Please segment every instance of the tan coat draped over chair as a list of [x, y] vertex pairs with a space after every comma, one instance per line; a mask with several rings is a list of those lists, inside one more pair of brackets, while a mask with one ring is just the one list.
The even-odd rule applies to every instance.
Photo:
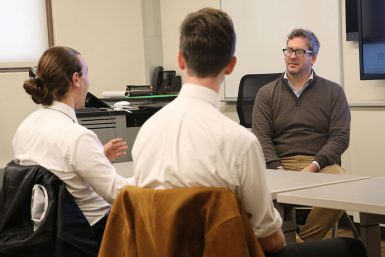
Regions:
[[120, 192], [113, 205], [108, 220], [99, 254], [99, 257], [184, 257], [188, 256], [195, 257], [203, 256], [208, 257], [262, 257], [264, 254], [253, 232], [247, 215], [240, 207], [236, 194], [226, 189], [216, 188], [187, 188], [160, 190], [132, 187], [126, 187]]

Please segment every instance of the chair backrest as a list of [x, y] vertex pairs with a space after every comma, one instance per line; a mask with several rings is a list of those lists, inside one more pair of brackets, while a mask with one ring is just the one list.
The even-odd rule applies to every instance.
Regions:
[[237, 111], [241, 125], [245, 127], [250, 128], [252, 124], [252, 113], [256, 95], [259, 89], [263, 86], [272, 81], [276, 79], [282, 75], [282, 73], [271, 73], [267, 74], [248, 74], [243, 76], [240, 81], [237, 100]]
[[123, 257], [142, 257], [153, 256], [162, 257], [199, 256], [212, 257], [216, 256], [227, 257], [231, 256], [246, 257], [265, 256], [253, 232], [248, 216], [242, 209], [235, 193], [223, 188], [186, 188], [158, 190], [128, 186], [121, 191], [115, 200], [109, 215], [98, 257], [118, 256]]
[[153, 88], [153, 89], [156, 93], [161, 87], [163, 82], [163, 67], [161, 66], [156, 66], [154, 70], [152, 75], [151, 84]]

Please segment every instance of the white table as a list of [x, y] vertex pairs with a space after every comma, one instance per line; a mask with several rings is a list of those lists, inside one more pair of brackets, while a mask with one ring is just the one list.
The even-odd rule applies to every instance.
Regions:
[[[302, 172], [294, 171], [272, 170], [266, 170], [266, 180], [276, 208], [283, 219], [282, 229], [284, 233], [287, 242], [296, 242], [296, 220], [295, 209], [293, 205], [282, 204], [276, 201], [277, 197], [280, 193], [293, 191], [308, 188], [312, 188], [327, 185], [336, 184], [365, 179], [370, 177], [341, 174], [330, 174], [324, 173]], [[307, 206], [314, 206], [311, 202]]]
[[[295, 208], [290, 205], [280, 204], [276, 202], [277, 194], [290, 191], [321, 186], [358, 180], [366, 179], [369, 177], [340, 174], [330, 174], [306, 172], [289, 171], [275, 170], [266, 170], [265, 173], [268, 187], [272, 196], [276, 208], [282, 216], [283, 220], [282, 228], [285, 234], [286, 240], [289, 242], [295, 242], [296, 223], [295, 216]], [[125, 177], [129, 177], [133, 175], [133, 162], [113, 163], [119, 174]], [[312, 204], [308, 204], [309, 206], [313, 206]]]
[[[292, 171], [272, 170], [268, 169], [265, 172], [267, 183], [273, 200], [275, 200], [278, 193], [320, 186], [333, 184], [340, 183], [357, 180], [366, 179], [370, 177], [358, 176], [342, 174], [326, 174], [322, 173], [302, 172]], [[121, 162], [117, 163], [113, 163], [113, 165], [116, 169], [119, 174], [125, 177], [133, 176], [133, 162]]]
[[350, 181], [360, 180], [364, 179], [368, 179], [370, 177], [344, 174], [330, 174], [324, 173], [302, 172], [294, 171], [272, 170], [266, 170], [265, 174], [266, 176], [268, 186], [273, 199], [274, 201], [277, 197], [277, 194], [290, 191], [321, 186], [342, 183]]
[[381, 257], [380, 234], [379, 223], [385, 223], [385, 177], [377, 177], [369, 179], [324, 186], [311, 188], [288, 192], [281, 193], [277, 195], [277, 201], [281, 203], [300, 205], [309, 205], [321, 207], [356, 211], [360, 213], [360, 218], [361, 234], [362, 240], [366, 247], [369, 257]]

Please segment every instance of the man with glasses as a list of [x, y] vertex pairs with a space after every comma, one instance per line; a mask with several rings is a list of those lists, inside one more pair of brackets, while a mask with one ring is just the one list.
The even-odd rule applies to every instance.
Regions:
[[[285, 73], [278, 79], [262, 87], [257, 94], [253, 111], [252, 131], [258, 138], [262, 146], [268, 168], [313, 172], [336, 173], [343, 173], [344, 169], [340, 166], [341, 156], [348, 146], [350, 133], [350, 113], [345, 94], [342, 87], [333, 82], [316, 75], [312, 67], [316, 61], [320, 45], [318, 40], [312, 31], [300, 29], [294, 29], [288, 36], [286, 47], [283, 51], [286, 68]], [[302, 241], [322, 239], [326, 234], [340, 218], [342, 211], [320, 208], [313, 208], [308, 217], [306, 223], [301, 229], [299, 236]]]

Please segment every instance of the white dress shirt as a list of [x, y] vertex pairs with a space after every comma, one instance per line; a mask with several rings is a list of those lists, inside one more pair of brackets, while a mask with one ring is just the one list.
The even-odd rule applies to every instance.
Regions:
[[210, 89], [197, 85], [185, 84], [176, 99], [164, 107], [150, 118], [141, 128], [134, 144], [132, 152], [134, 164], [134, 178], [136, 186], [163, 189], [185, 187], [224, 187], [236, 192], [240, 198], [243, 206], [248, 213], [252, 214], [251, 221], [256, 237], [265, 237], [276, 231], [282, 224], [281, 217], [274, 208], [264, 175], [265, 162], [262, 150], [256, 137], [249, 131], [220, 113], [219, 109], [219, 95]]
[[78, 124], [75, 112], [70, 106], [60, 102], [54, 101], [53, 105], [42, 107], [28, 116], [20, 125], [17, 130], [13, 139], [14, 156], [15, 162], [24, 165], [30, 165], [37, 164], [44, 167], [52, 172], [62, 180], [91, 225], [93, 225], [103, 217], [109, 210], [111, 204], [122, 187], [128, 184], [128, 180], [118, 175], [115, 169], [105, 155], [103, 146], [94, 132]]

